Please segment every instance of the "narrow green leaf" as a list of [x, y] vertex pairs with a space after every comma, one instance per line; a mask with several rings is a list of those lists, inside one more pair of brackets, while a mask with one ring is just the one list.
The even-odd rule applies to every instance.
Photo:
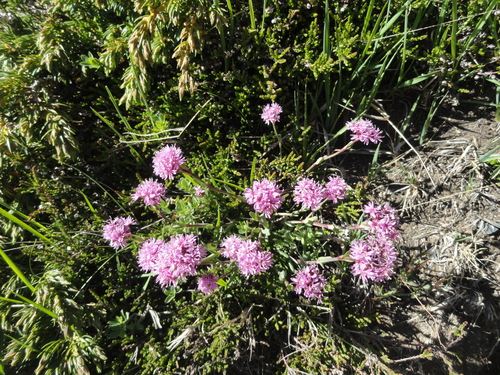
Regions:
[[25, 302], [21, 300], [17, 300], [5, 297], [0, 296], [0, 300], [1, 300], [12, 303], [18, 304], [22, 304]]
[[256, 167], [257, 159], [258, 158], [254, 157], [251, 168], [250, 177], [250, 182], [254, 181], [255, 175], [255, 171]]
[[97, 212], [86, 195], [84, 194], [82, 190], [79, 190], [91, 212], [94, 214], [98, 213]]
[[10, 258], [1, 248], [0, 250], [0, 254], [5, 261], [8, 265], [22, 282], [33, 292], [36, 291], [34, 287], [22, 272]]
[[432, 77], [437, 75], [438, 71], [434, 71], [426, 74], [421, 75], [417, 77], [412, 78], [401, 83], [398, 87], [398, 88], [402, 88], [412, 86], [424, 81]]
[[5, 210], [1, 208], [0, 209], [0, 214], [2, 215], [12, 222], [18, 225], [27, 230], [45, 242], [46, 242], [52, 245], [55, 245], [55, 243], [45, 236], [29, 225], [23, 221], [19, 219]]
[[28, 216], [12, 207], [2, 201], [0, 201], [0, 205], [4, 207], [6, 209], [13, 212], [16, 215], [24, 220], [29, 222], [35, 225], [40, 229], [46, 231], [48, 230], [45, 226], [38, 222], [29, 218]]
[[16, 296], [20, 298], [24, 301], [30, 304], [42, 312], [50, 316], [55, 319], [58, 319], [58, 315], [39, 304], [17, 293], [14, 293]]

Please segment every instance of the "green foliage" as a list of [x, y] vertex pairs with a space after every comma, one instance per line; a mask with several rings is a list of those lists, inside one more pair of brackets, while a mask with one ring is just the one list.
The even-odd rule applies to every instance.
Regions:
[[[45, 273], [39, 280], [35, 287], [34, 293], [35, 297], [34, 303], [12, 305], [8, 300], [13, 294], [23, 299], [18, 293], [19, 287], [14, 280], [3, 285], [2, 294], [6, 296], [2, 301], [2, 328], [5, 336], [10, 338], [10, 342], [5, 348], [3, 360], [7, 369], [12, 368], [36, 374], [89, 374], [100, 371], [103, 362], [106, 358], [103, 351], [97, 344], [95, 338], [85, 333], [83, 327], [95, 318], [87, 312], [85, 306], [77, 303], [71, 298], [70, 293], [75, 291], [69, 282], [62, 277], [58, 271], [52, 270]], [[49, 309], [53, 314], [47, 314], [43, 309]]]
[[[499, 86], [491, 77], [479, 88], [473, 78], [496, 68], [498, 38], [497, 1], [417, 0], [336, 2], [327, 0], [250, 1], [68, 0], [40, 1], [0, 1], [0, 197], [2, 218], [0, 230], [2, 253], [10, 259], [0, 270], [3, 283], [1, 295], [0, 372], [53, 373], [244, 373], [250, 367], [257, 373], [304, 372], [323, 373], [335, 367], [344, 372], [392, 373], [379, 357], [384, 352], [365, 335], [376, 322], [376, 304], [366, 308], [368, 297], [389, 298], [383, 288], [363, 292], [352, 282], [346, 263], [330, 261], [345, 252], [346, 243], [362, 233], [351, 230], [347, 236], [337, 226], [359, 224], [361, 202], [365, 201], [366, 182], [357, 184], [343, 203], [323, 208], [320, 217], [309, 217], [291, 204], [285, 207], [295, 217], [280, 216], [276, 223], [257, 215], [236, 196], [254, 180], [269, 177], [289, 190], [298, 176], [307, 174], [320, 158], [334, 153], [337, 143], [345, 144], [345, 121], [363, 114], [403, 117], [401, 132], [417, 131], [423, 143], [433, 115], [447, 96]], [[161, 290], [150, 275], [142, 275], [136, 264], [136, 245], [114, 252], [100, 239], [103, 221], [129, 212], [142, 223], [135, 240], [155, 235], [162, 238], [185, 232], [198, 233], [215, 259], [221, 238], [228, 232], [256, 238], [275, 254], [276, 268], [268, 277], [242, 278], [235, 269], [207, 262], [202, 270], [224, 273], [220, 292], [205, 297], [195, 291], [197, 282], [190, 277], [182, 287]], [[159, 208], [167, 219], [159, 226], [157, 213], [131, 204], [129, 194], [138, 181], [151, 176], [149, 161], [158, 144], [176, 139], [190, 155], [188, 169], [217, 190], [206, 190], [204, 197], [192, 197], [199, 179], [187, 174], [168, 185], [170, 199]], [[321, 308], [297, 298], [288, 279], [302, 263], [326, 258], [323, 269], [333, 274]], [[262, 106], [274, 100], [285, 108], [275, 134], [259, 118]], [[340, 168], [336, 159], [322, 159], [322, 167], [313, 171], [319, 179]], [[494, 151], [483, 157], [498, 177]]]

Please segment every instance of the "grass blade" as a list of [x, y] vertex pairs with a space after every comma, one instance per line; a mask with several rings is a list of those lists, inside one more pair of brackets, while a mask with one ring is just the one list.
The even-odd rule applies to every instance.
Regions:
[[20, 280], [33, 292], [36, 291], [34, 287], [19, 268], [17, 266], [10, 258], [1, 248], [0, 250], [0, 255]]
[[29, 303], [40, 311], [50, 316], [55, 319], [57, 319], [60, 317], [59, 316], [50, 310], [35, 302], [17, 293], [14, 293], [15, 295], [27, 303]]
[[0, 206], [0, 214], [12, 222], [20, 226], [36, 236], [45, 242], [52, 245], [55, 245], [55, 243], [32, 227], [23, 221], [19, 219], [2, 208]]

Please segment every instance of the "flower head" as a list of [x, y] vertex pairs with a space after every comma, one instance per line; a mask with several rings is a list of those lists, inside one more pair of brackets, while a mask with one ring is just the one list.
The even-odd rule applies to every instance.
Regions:
[[327, 283], [325, 277], [320, 273], [317, 265], [313, 264], [305, 267], [296, 272], [295, 277], [291, 278], [292, 283], [295, 285], [295, 291], [298, 295], [303, 294], [307, 298], [311, 300], [314, 299], [318, 299], [318, 303], [320, 303], [323, 296], [323, 290]]
[[261, 116], [262, 120], [268, 125], [273, 124], [273, 125], [280, 120], [280, 115], [282, 112], [282, 108], [279, 104], [275, 103], [271, 103], [273, 104], [267, 104], [263, 109]]
[[326, 192], [324, 187], [323, 187], [317, 182], [312, 179], [308, 178], [303, 178], [297, 182], [293, 192], [295, 196], [293, 200], [298, 204], [302, 204], [302, 208], [307, 208], [316, 211], [320, 206], [322, 201], [326, 196]]
[[370, 219], [366, 221], [370, 231], [380, 237], [387, 238], [393, 240], [397, 239], [399, 236], [398, 226], [399, 228], [399, 219], [396, 210], [388, 204], [383, 205], [376, 205], [372, 202], [370, 202], [363, 207], [363, 212], [369, 215]]
[[326, 194], [326, 198], [331, 200], [336, 203], [340, 200], [345, 198], [348, 187], [349, 187], [343, 178], [330, 176], [329, 181], [325, 186]]
[[359, 141], [367, 145], [371, 142], [375, 144], [379, 143], [382, 138], [382, 134], [381, 130], [374, 126], [370, 120], [361, 119], [349, 122], [346, 124], [348, 128], [353, 134], [351, 134], [351, 140], [355, 141]]
[[162, 247], [158, 253], [158, 259], [154, 270], [157, 274], [157, 280], [161, 286], [166, 286], [177, 285], [178, 281], [183, 279], [189, 275], [194, 275], [197, 273], [196, 268], [202, 261], [206, 254], [206, 249], [201, 245], [197, 243], [197, 236], [190, 234], [184, 235], [171, 236], [170, 240]]
[[246, 188], [243, 194], [248, 203], [253, 205], [256, 212], [263, 212], [266, 217], [269, 218], [273, 212], [279, 209], [283, 201], [280, 188], [273, 182], [267, 179], [262, 179], [264, 180], [254, 182], [251, 188]]
[[392, 276], [395, 264], [397, 258], [395, 248], [390, 240], [372, 235], [363, 240], [357, 240], [351, 243], [350, 250], [350, 257], [354, 262], [352, 266], [352, 271], [353, 275], [358, 276], [364, 281], [370, 280], [380, 282], [387, 280]]
[[157, 206], [161, 201], [164, 198], [166, 189], [163, 184], [152, 179], [148, 179], [139, 184], [135, 191], [132, 195], [132, 200], [136, 201], [141, 198], [146, 206]]
[[182, 150], [176, 146], [167, 145], [156, 152], [156, 153], [153, 159], [153, 170], [156, 175], [164, 179], [168, 179], [172, 180], [182, 164], [186, 162], [186, 161], [182, 154]]
[[216, 290], [219, 286], [216, 282], [220, 279], [212, 273], [208, 273], [198, 278], [198, 289], [203, 293], [207, 295], [211, 294], [214, 290]]
[[250, 275], [256, 275], [269, 269], [273, 263], [273, 255], [271, 252], [262, 250], [260, 242], [249, 240], [245, 240], [235, 235], [231, 235], [224, 240], [221, 244], [221, 247], [224, 248], [222, 255], [237, 263], [241, 273], [247, 276]]
[[258, 274], [266, 271], [273, 265], [273, 254], [268, 251], [263, 251], [259, 242], [258, 241], [244, 240], [238, 253], [236, 261], [241, 272], [245, 276]]
[[122, 248], [126, 246], [126, 242], [125, 240], [131, 236], [130, 226], [137, 223], [129, 216], [125, 218], [118, 217], [111, 220], [103, 226], [103, 235], [104, 239], [108, 241], [113, 248], [118, 249]]
[[166, 242], [162, 240], [158, 240], [151, 238], [144, 242], [139, 250], [138, 255], [138, 263], [141, 269], [147, 272], [150, 272], [156, 269], [156, 264], [158, 259], [158, 255], [166, 245]]
[[238, 256], [238, 254], [243, 245], [244, 240], [240, 237], [236, 235], [231, 235], [223, 240], [220, 245], [224, 250], [221, 253], [221, 255], [232, 260], [237, 260]]

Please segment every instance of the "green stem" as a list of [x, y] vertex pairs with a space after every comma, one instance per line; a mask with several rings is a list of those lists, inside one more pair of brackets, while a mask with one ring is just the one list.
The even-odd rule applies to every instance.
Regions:
[[282, 157], [282, 138], [280, 134], [278, 132], [274, 122], [272, 122], [272, 125], [276, 136], [278, 141], [280, 152], [280, 157]]
[[227, 195], [233, 198], [234, 198], [241, 200], [245, 200], [241, 196], [216, 188], [213, 186], [207, 183], [200, 178], [196, 175], [187, 169], [183, 168], [180, 168], [180, 171], [185, 174], [193, 178], [194, 180], [208, 189], [213, 191], [216, 192]]

